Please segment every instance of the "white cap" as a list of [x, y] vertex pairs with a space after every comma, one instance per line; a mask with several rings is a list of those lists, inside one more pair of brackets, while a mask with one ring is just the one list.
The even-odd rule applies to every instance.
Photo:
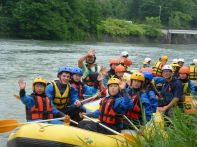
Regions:
[[146, 58], [145, 57], [144, 62], [148, 62], [151, 61], [151, 58]]
[[122, 53], [121, 51], [121, 56], [128, 56], [128, 52], [127, 51], [123, 51]]
[[173, 58], [172, 63], [178, 63], [178, 59], [174, 59]]
[[184, 59], [183, 58], [179, 58], [178, 61], [179, 62], [184, 62]]
[[162, 69], [163, 70], [169, 70], [173, 71], [173, 69], [171, 65], [164, 65]]
[[197, 59], [193, 59], [193, 63], [197, 65]]

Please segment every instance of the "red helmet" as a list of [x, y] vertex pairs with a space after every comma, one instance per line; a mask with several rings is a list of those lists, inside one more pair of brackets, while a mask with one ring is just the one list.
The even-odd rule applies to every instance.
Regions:
[[188, 67], [184, 66], [179, 69], [179, 74], [188, 74], [189, 76], [190, 72], [190, 71]]
[[120, 60], [118, 59], [111, 59], [110, 61], [110, 65], [113, 64], [119, 64], [120, 62]]
[[131, 66], [132, 65], [132, 61], [130, 59], [126, 58], [122, 58], [121, 60], [121, 64], [122, 63], [127, 66]]
[[153, 73], [153, 69], [151, 68], [142, 68], [141, 67], [140, 72], [146, 71], [152, 73]]
[[115, 69], [115, 73], [118, 72], [125, 72], [126, 70], [124, 66], [120, 65], [118, 65]]

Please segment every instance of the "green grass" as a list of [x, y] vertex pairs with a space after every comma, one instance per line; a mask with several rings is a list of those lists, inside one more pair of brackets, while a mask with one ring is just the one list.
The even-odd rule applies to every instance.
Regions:
[[145, 136], [145, 146], [152, 147], [171, 147], [175, 146], [182, 147], [192, 147], [197, 146], [197, 116], [196, 114], [192, 115], [188, 115], [183, 113], [178, 109], [177, 108], [174, 112], [174, 116], [171, 118], [166, 119], [169, 121], [166, 121], [167, 125], [164, 130], [166, 132], [165, 133], [156, 127], [155, 129], [155, 133], [150, 136]]

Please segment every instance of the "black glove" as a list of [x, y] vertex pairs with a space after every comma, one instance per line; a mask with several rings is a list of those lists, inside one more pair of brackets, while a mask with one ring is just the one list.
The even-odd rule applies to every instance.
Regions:
[[20, 97], [21, 97], [25, 96], [26, 92], [25, 93], [25, 89], [21, 89], [19, 93]]

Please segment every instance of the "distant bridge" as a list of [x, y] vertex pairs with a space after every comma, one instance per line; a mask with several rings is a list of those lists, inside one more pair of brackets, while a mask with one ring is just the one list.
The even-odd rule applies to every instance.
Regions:
[[185, 34], [196, 35], [197, 34], [197, 30], [180, 30], [172, 29], [166, 30], [162, 29], [161, 31], [165, 34]]
[[165, 29], [160, 30], [165, 34], [166, 34], [166, 38], [168, 41], [168, 43], [171, 43], [172, 38], [172, 34], [176, 34], [191, 35], [197, 35], [197, 30], [184, 30], [170, 29], [167, 30]]

